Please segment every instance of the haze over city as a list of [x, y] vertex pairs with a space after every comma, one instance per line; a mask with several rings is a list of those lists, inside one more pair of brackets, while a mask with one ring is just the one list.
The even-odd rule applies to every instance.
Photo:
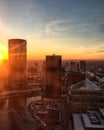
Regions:
[[0, 130], [104, 130], [104, 0], [0, 0]]
[[104, 1], [102, 0], [66, 0], [30, 0], [0, 0], [0, 55], [5, 59], [9, 58], [8, 57], [8, 39], [15, 38], [23, 38], [27, 40], [28, 46], [27, 45], [28, 51], [28, 59], [44, 59], [45, 55], [49, 55], [55, 53], [55, 54], [59, 54], [63, 56], [63, 59], [104, 59], [104, 16], [103, 18], [104, 10]]

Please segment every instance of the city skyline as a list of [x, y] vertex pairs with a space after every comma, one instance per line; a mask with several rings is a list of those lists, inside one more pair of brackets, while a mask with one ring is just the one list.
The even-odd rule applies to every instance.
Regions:
[[16, 1], [10, 0], [1, 0], [0, 3], [0, 9], [1, 7], [0, 16], [0, 29], [1, 27], [0, 34], [1, 38], [0, 39], [0, 56], [1, 58], [3, 54], [3, 58], [6, 59], [8, 58], [8, 39], [22, 38], [27, 40], [27, 43], [28, 59], [44, 59], [45, 55], [58, 54], [63, 56], [63, 59], [104, 59], [104, 48], [103, 50], [104, 44], [104, 20], [103, 16], [104, 8], [103, 9], [104, 1], [102, 0], [91, 0], [89, 1], [85, 0], [85, 1], [81, 0], [77, 1], [78, 0], [59, 0], [61, 1], [53, 0], [51, 1], [47, 0], [41, 1], [43, 0], [20, 0]]

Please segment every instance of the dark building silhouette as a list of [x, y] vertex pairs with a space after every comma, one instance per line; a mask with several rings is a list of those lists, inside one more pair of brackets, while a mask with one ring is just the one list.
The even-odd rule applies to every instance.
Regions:
[[82, 60], [80, 62], [80, 70], [81, 72], [85, 72], [86, 70], [86, 61]]
[[51, 56], [46, 56], [46, 97], [53, 98], [59, 98], [61, 95], [61, 68], [62, 60], [60, 55], [53, 55]]
[[71, 61], [70, 66], [70, 71], [77, 72], [80, 70], [79, 65], [79, 61]]
[[75, 62], [73, 60], [70, 64], [71, 68], [71, 71], [75, 71]]
[[26, 107], [26, 97], [24, 96], [19, 96], [17, 97], [16, 97], [9, 99], [8, 108], [9, 109], [25, 109]]
[[86, 70], [86, 61], [82, 60], [78, 61], [71, 61], [70, 64], [70, 71], [75, 72], [80, 72], [78, 71], [82, 72], [85, 72]]
[[67, 76], [67, 84], [66, 82], [67, 87], [69, 87], [73, 84], [74, 84], [83, 80], [85, 80], [86, 76], [86, 75], [79, 72], [70, 72]]
[[27, 44], [26, 40], [20, 39], [10, 39], [8, 42], [8, 50], [9, 48], [8, 52], [9, 51], [8, 57], [9, 55], [9, 88], [14, 90], [15, 89], [24, 89], [26, 86], [26, 69], [27, 57], [27, 53], [26, 55], [27, 51], [26, 44]]

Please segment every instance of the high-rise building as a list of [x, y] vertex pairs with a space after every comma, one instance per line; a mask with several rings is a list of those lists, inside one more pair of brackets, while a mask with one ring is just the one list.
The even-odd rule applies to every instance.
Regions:
[[86, 61], [82, 60], [80, 62], [80, 70], [81, 72], [85, 72], [86, 70]]
[[71, 71], [75, 71], [75, 62], [73, 61], [72, 60], [70, 64], [71, 68]]
[[73, 72], [79, 72], [80, 71], [79, 66], [80, 68], [79, 63], [79, 61], [71, 61], [70, 64], [70, 71]]
[[54, 55], [50, 56], [46, 56], [46, 97], [51, 98], [60, 98], [61, 94], [61, 69], [62, 65], [61, 67], [62, 61], [61, 56], [59, 55]]
[[9, 83], [8, 88], [11, 89], [24, 89], [26, 86], [26, 71], [27, 55], [27, 48], [26, 44], [27, 44], [26, 40], [20, 39], [10, 39], [8, 42], [8, 49], [9, 55], [8, 53], [9, 59]]

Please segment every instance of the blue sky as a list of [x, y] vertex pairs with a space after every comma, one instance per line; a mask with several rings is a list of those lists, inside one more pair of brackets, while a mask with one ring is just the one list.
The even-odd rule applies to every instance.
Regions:
[[104, 4], [104, 0], [0, 0], [0, 29], [1, 27], [0, 33], [0, 37], [1, 53], [6, 53], [7, 51], [8, 39], [15, 38], [22, 38], [27, 40], [28, 46], [28, 57], [34, 59], [43, 58], [46, 54], [50, 54], [54, 53], [63, 55], [63, 58], [72, 59], [94, 59], [92, 58], [99, 59], [103, 59], [104, 57]]

